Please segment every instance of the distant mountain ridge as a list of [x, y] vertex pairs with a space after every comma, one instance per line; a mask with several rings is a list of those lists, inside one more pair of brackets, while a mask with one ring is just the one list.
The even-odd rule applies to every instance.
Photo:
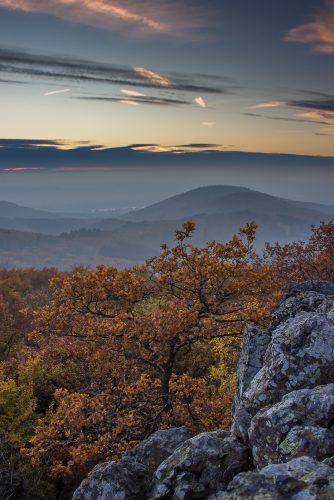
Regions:
[[22, 206], [12, 202], [4, 201], [0, 201], [0, 218], [8, 218], [12, 219], [16, 218], [21, 219], [58, 219], [63, 217], [67, 217], [70, 215], [65, 214], [46, 211]]
[[255, 213], [261, 213], [286, 215], [290, 214], [294, 216], [298, 215], [307, 216], [307, 214], [316, 212], [334, 216], [334, 206], [323, 205], [319, 204], [304, 202], [298, 202], [277, 197], [243, 187], [235, 186], [225, 186], [209, 186], [197, 188], [175, 196], [166, 199], [137, 211], [126, 214], [121, 218], [133, 221], [176, 220], [201, 215], [236, 213], [246, 210]]
[[181, 227], [183, 222], [190, 220], [196, 223], [196, 230], [192, 239], [193, 244], [201, 246], [212, 240], [226, 241], [248, 222], [254, 221], [259, 225], [255, 245], [260, 251], [266, 241], [283, 243], [308, 238], [312, 224], [317, 225], [323, 220], [334, 219], [334, 206], [288, 200], [238, 186], [207, 186], [183, 193], [118, 218], [83, 219], [65, 218], [60, 214], [44, 212], [0, 201], [0, 267], [58, 267], [69, 271], [75, 264], [93, 267], [99, 264], [115, 265], [121, 267], [127, 266], [158, 254], [162, 243], [173, 244], [175, 231]]

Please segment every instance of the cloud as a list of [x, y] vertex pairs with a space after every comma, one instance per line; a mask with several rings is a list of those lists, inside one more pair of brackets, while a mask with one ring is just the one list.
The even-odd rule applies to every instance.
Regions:
[[265, 102], [259, 103], [255, 105], [251, 106], [251, 108], [273, 108], [282, 107], [286, 106], [286, 102], [282, 101], [268, 101], [270, 102]]
[[0, 139], [0, 148], [13, 148], [11, 147], [20, 148], [29, 148], [45, 146], [48, 147], [57, 147], [62, 145], [67, 144], [67, 141], [57, 140], [33, 139]]
[[8, 167], [10, 168], [5, 168], [1, 169], [2, 171], [7, 172], [13, 172], [30, 171], [38, 171], [43, 170], [43, 167]]
[[182, 37], [196, 37], [198, 32], [207, 24], [209, 15], [208, 10], [195, 5], [188, 0], [132, 0], [1, 0], [1, 7], [28, 13], [53, 15], [68, 22], [81, 23], [108, 30], [122, 30], [127, 29], [131, 34], [150, 35], [158, 34]]
[[104, 63], [97, 63], [93, 61], [26, 53], [22, 51], [0, 50], [0, 74], [4, 74], [6, 78], [13, 75], [38, 80], [44, 79], [50, 81], [60, 80], [66, 82], [75, 82], [104, 85], [112, 85], [160, 89], [167, 87], [171, 90], [184, 92], [218, 94], [230, 93], [230, 88], [225, 88], [217, 85], [215, 78], [210, 82], [207, 75], [204, 80], [199, 77], [195, 78], [191, 75], [184, 74], [177, 77], [164, 76], [151, 70], [121, 66]]
[[194, 102], [198, 105], [203, 108], [206, 108], [206, 103], [203, 97], [199, 96], [194, 99]]
[[82, 147], [89, 148], [93, 150], [97, 150], [103, 146], [93, 144], [89, 141], [80, 141], [56, 140], [34, 139], [0, 139], [0, 150], [2, 150], [2, 154], [7, 150], [13, 150], [17, 151], [21, 150], [26, 151], [50, 150], [64, 151]]
[[62, 89], [50, 91], [45, 93], [44, 96], [56, 95], [57, 94], [67, 93], [71, 91], [72, 90], [68, 88], [66, 89]]
[[24, 84], [27, 83], [22, 81], [9, 79], [2, 78], [0, 78], [0, 84], [17, 84], [22, 85], [20, 84]]
[[334, 0], [325, 0], [322, 8], [315, 17], [313, 21], [291, 29], [285, 36], [285, 40], [289, 42], [294, 42], [310, 44], [313, 52], [315, 53], [327, 55], [334, 55]]
[[183, 99], [170, 98], [151, 96], [143, 96], [133, 97], [130, 99], [123, 99], [118, 97], [100, 96], [84, 96], [80, 97], [76, 97], [76, 99], [83, 100], [101, 102], [117, 103], [137, 105], [143, 104], [150, 105], [165, 106], [188, 105], [192, 103], [188, 101]]
[[321, 110], [327, 112], [334, 112], [334, 97], [328, 96], [328, 97], [316, 99], [300, 99], [292, 100], [288, 101], [288, 105], [296, 107], [314, 110]]
[[133, 100], [127, 99], [122, 99], [118, 101], [119, 103], [129, 105], [135, 106], [139, 106], [140, 104], [137, 102]]
[[218, 144], [193, 143], [195, 144], [175, 145], [153, 145], [135, 146], [131, 148], [135, 151], [138, 151], [154, 153], [165, 153], [178, 154], [197, 153], [220, 152], [225, 150], [226, 146]]
[[145, 97], [145, 94], [136, 91], [125, 89], [121, 89], [121, 93], [122, 93], [129, 96], [138, 97]]
[[165, 87], [169, 87], [172, 85], [172, 81], [166, 77], [146, 68], [139, 67], [135, 67], [134, 70], [135, 72], [144, 78], [160, 86]]
[[299, 114], [298, 116], [300, 116], [313, 119], [323, 119], [334, 120], [334, 111], [330, 112], [324, 111], [307, 111], [309, 112], [304, 112]]
[[202, 126], [203, 125], [207, 127], [212, 127], [216, 125], [216, 122], [202, 122]]
[[320, 129], [319, 131], [315, 133], [315, 135], [322, 136], [333, 136], [334, 134], [334, 123], [333, 126], [329, 127], [325, 127]]
[[[197, 144], [171, 145], [147, 144], [135, 144], [124, 147], [115, 147], [109, 148], [87, 143], [73, 143], [55, 139], [49, 141], [37, 138], [33, 140], [23, 139], [0, 139], [0, 172], [9, 169], [37, 169], [65, 171], [130, 169], [132, 170], [146, 168], [156, 170], [176, 167], [197, 168], [203, 169], [203, 166], [220, 169], [233, 166], [249, 169], [249, 165], [260, 167], [267, 171], [268, 166], [277, 169], [277, 161], [281, 161], [286, 165], [298, 165], [302, 168], [309, 166], [313, 169], [322, 165], [332, 171], [334, 164], [334, 157], [324, 158], [293, 155], [284, 155], [283, 161], [282, 155], [259, 153], [250, 153], [238, 151], [241, 146], [212, 144]], [[330, 132], [324, 130], [317, 132], [327, 136]]]
[[281, 121], [291, 122], [308, 123], [314, 124], [329, 125], [329, 122], [325, 121], [321, 121], [315, 122], [314, 120], [310, 119], [287, 117], [271, 116], [254, 113], [244, 112], [246, 113], [241, 113], [245, 116], [253, 117], [258, 118], [262, 118], [270, 120]]

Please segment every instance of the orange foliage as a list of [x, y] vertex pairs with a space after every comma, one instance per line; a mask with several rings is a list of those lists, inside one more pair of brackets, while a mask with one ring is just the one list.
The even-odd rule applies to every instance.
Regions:
[[278, 286], [282, 286], [289, 281], [320, 280], [328, 280], [334, 282], [334, 221], [329, 222], [322, 222], [318, 227], [312, 226], [311, 236], [308, 242], [304, 242], [300, 241], [284, 245], [277, 243], [274, 245], [266, 244], [265, 259], [270, 266], [272, 275]]
[[[161, 254], [147, 261], [145, 265], [123, 270], [102, 266], [91, 272], [79, 268], [71, 274], [60, 274], [53, 270], [24, 270], [0, 271], [0, 354], [2, 358], [3, 383], [2, 408], [8, 407], [6, 423], [13, 442], [23, 443], [22, 456], [25, 471], [27, 456], [37, 472], [27, 477], [36, 479], [34, 493], [28, 494], [35, 499], [41, 480], [47, 492], [55, 485], [66, 499], [81, 479], [97, 462], [116, 458], [156, 429], [183, 424], [197, 432], [228, 426], [235, 385], [235, 369], [242, 341], [242, 329], [248, 320], [266, 327], [273, 309], [281, 295], [281, 287], [291, 280], [320, 279], [334, 280], [334, 223], [324, 223], [313, 229], [309, 242], [297, 242], [286, 245], [267, 245], [264, 256], [260, 258], [253, 250], [256, 227], [253, 223], [246, 226], [227, 243], [210, 242], [205, 248], [197, 248], [189, 242], [195, 226], [187, 222], [177, 234], [174, 248], [163, 244]], [[22, 394], [18, 410], [24, 421], [19, 439], [9, 404], [16, 394]], [[45, 483], [46, 473], [52, 478], [53, 485]], [[48, 279], [53, 278], [49, 288]]]
[[240, 338], [245, 321], [265, 321], [269, 313], [265, 305], [271, 284], [266, 266], [259, 266], [252, 248], [256, 226], [250, 223], [226, 244], [212, 242], [201, 250], [187, 242], [194, 229], [193, 223], [187, 223], [176, 233], [177, 243], [173, 249], [163, 245], [161, 254], [150, 260], [143, 266], [120, 271], [102, 266], [94, 272], [78, 272], [53, 280], [51, 302], [36, 314], [36, 328], [31, 338], [45, 367], [61, 367], [57, 383], [62, 390], [56, 393], [53, 407], [37, 428], [29, 453], [35, 464], [49, 463], [53, 477], [81, 473], [98, 460], [117, 457], [125, 449], [160, 427], [186, 424], [196, 432], [228, 425], [228, 416], [233, 386], [222, 395], [220, 384], [210, 375], [195, 377], [189, 364], [196, 363], [195, 345], [208, 343], [216, 339]]

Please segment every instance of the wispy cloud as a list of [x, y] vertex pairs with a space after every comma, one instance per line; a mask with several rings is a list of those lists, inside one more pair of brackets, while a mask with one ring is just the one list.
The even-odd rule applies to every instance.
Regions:
[[315, 135], [322, 136], [334, 136], [334, 123], [333, 126], [325, 127], [321, 128], [318, 132], [315, 133]]
[[43, 170], [43, 167], [10, 167], [8, 168], [3, 168], [2, 171], [7, 172], [14, 172], [31, 171], [38, 171]]
[[139, 106], [141, 104], [138, 102], [133, 100], [127, 99], [122, 99], [118, 101], [119, 103], [129, 105], [135, 106]]
[[298, 117], [299, 116], [300, 116], [313, 119], [324, 119], [333, 120], [334, 122], [334, 110], [333, 112], [319, 111], [309, 111], [307, 112], [299, 113]]
[[283, 101], [269, 101], [267, 102], [261, 102], [250, 107], [253, 108], [274, 108], [283, 107], [287, 105], [287, 103]]
[[68, 88], [66, 89], [60, 89], [51, 91], [44, 93], [44, 96], [49, 96], [58, 94], [67, 93], [71, 91], [72, 90]]
[[194, 99], [194, 102], [199, 106], [203, 108], [206, 108], [206, 102], [203, 97], [199, 96]]
[[328, 112], [334, 112], [334, 96], [327, 96], [329, 97], [314, 99], [315, 98], [309, 99], [298, 99], [287, 101], [290, 106], [314, 110], [318, 110]]
[[217, 152], [226, 150], [227, 147], [219, 144], [209, 144], [193, 143], [195, 144], [175, 145], [144, 145], [131, 147], [134, 151], [138, 151], [154, 153], [170, 153], [175, 154], [198, 153], [203, 153], [216, 151]]
[[145, 94], [136, 91], [125, 89], [121, 89], [121, 93], [122, 93], [128, 96], [139, 97], [145, 97]]
[[145, 68], [135, 68], [104, 63], [97, 63], [93, 61], [33, 54], [20, 51], [0, 50], [0, 75], [4, 74], [4, 78], [15, 76], [32, 79], [39, 82], [43, 80], [53, 81], [76, 82], [98, 85], [115, 85], [125, 87], [135, 87], [160, 89], [167, 88], [173, 91], [191, 92], [196, 93], [223, 94], [230, 93], [231, 87], [224, 87], [218, 84], [214, 76], [211, 83], [208, 76], [203, 77], [184, 74], [177, 76], [170, 77]]
[[54, 140], [42, 139], [0, 139], [0, 148], [5, 149], [17, 149], [15, 150], [24, 149], [30, 149], [51, 148], [59, 150], [66, 150], [84, 146], [85, 147], [93, 148], [95, 149], [102, 146], [94, 145], [89, 141], [77, 141], [77, 142], [59, 139]]
[[25, 84], [26, 82], [18, 80], [9, 79], [5, 78], [0, 78], [0, 84], [18, 84], [18, 85]]
[[202, 126], [203, 125], [207, 127], [212, 127], [216, 125], [216, 122], [202, 122]]
[[76, 97], [76, 99], [83, 100], [101, 102], [117, 103], [137, 105], [144, 104], [150, 105], [167, 106], [189, 105], [192, 103], [184, 99], [171, 98], [151, 96], [134, 96], [128, 99], [125, 99], [113, 96], [98, 96], [94, 95], [92, 96], [84, 96]]
[[131, 28], [131, 34], [160, 34], [178, 36], [184, 36], [195, 35], [205, 24], [208, 16], [207, 9], [201, 9], [186, 0], [133, 0], [1, 0], [1, 7], [31, 13], [48, 14], [70, 22], [86, 24], [96, 27], [110, 30]]
[[334, 55], [334, 0], [325, 0], [323, 7], [317, 14], [312, 22], [301, 25], [290, 30], [285, 37], [285, 40], [289, 42], [296, 42], [310, 44], [313, 52], [321, 54]]
[[172, 85], [172, 81], [166, 77], [153, 71], [152, 70], [140, 67], [136, 67], [135, 66], [134, 71], [142, 77], [160, 86], [165, 87], [169, 87]]
[[243, 115], [255, 118], [264, 118], [264, 119], [277, 121], [292, 122], [307, 123], [324, 125], [328, 125], [330, 124], [326, 121], [321, 121], [315, 122], [314, 120], [305, 118], [289, 117], [271, 116], [254, 113], [245, 112]]
[[312, 124], [316, 126], [322, 125], [326, 127], [315, 133], [318, 135], [332, 135], [334, 124], [334, 96], [318, 92], [301, 90], [300, 93], [305, 95], [305, 98], [297, 99], [292, 99], [284, 101], [277, 101], [262, 103], [250, 107], [253, 108], [276, 108], [283, 106], [295, 114], [292, 116], [280, 116], [266, 115], [250, 112], [242, 113], [246, 116], [257, 118], [263, 118], [271, 120], [291, 122], [306, 123]]

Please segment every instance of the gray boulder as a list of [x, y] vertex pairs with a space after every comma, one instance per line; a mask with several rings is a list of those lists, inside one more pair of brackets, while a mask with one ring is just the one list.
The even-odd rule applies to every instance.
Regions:
[[290, 318], [301, 312], [313, 312], [326, 313], [333, 311], [334, 303], [334, 284], [324, 281], [307, 281], [302, 283], [292, 283], [285, 288], [286, 297], [276, 309], [273, 315], [271, 329], [273, 329], [278, 325]]
[[[233, 432], [246, 442], [248, 429], [253, 416], [264, 407], [275, 404], [281, 400], [284, 395], [298, 389], [310, 388], [334, 381], [334, 296], [311, 291], [307, 291], [290, 297], [281, 303], [274, 316], [274, 325], [271, 329], [271, 338], [263, 358], [263, 365], [251, 381], [248, 388], [240, 397], [237, 393], [237, 402], [233, 416]], [[243, 370], [238, 370], [238, 386], [243, 377]], [[324, 289], [326, 282], [321, 282]]]
[[97, 465], [74, 493], [73, 500], [128, 500], [143, 499], [151, 481], [153, 473], [162, 461], [170, 455], [178, 446], [191, 437], [191, 433], [184, 427], [158, 431], [130, 451], [125, 453], [119, 462], [109, 462]]
[[219, 489], [224, 489], [232, 478], [238, 473], [244, 470], [248, 470], [250, 466], [250, 460], [248, 450], [237, 438], [225, 431], [217, 431], [198, 435], [188, 440], [175, 450], [173, 454], [162, 463], [154, 474], [152, 487], [148, 497], [150, 500], [167, 499], [180, 500], [197, 498], [204, 499]]
[[257, 413], [252, 420], [249, 432], [249, 440], [253, 455], [254, 464], [260, 468], [272, 463], [286, 462], [296, 457], [306, 455], [322, 460], [334, 454], [334, 383], [310, 389], [305, 389], [292, 392], [283, 397], [281, 402], [265, 408]]
[[[325, 324], [334, 319], [334, 284], [323, 281], [309, 281], [302, 283], [292, 283], [285, 289], [286, 297], [280, 304], [274, 312], [270, 329], [264, 331], [254, 326], [245, 327], [243, 345], [237, 369], [237, 389], [234, 401], [232, 417], [232, 431], [246, 443], [248, 438], [247, 434], [251, 419], [260, 408], [268, 404], [279, 401], [283, 395], [297, 388], [284, 379], [284, 372], [280, 378], [280, 373], [288, 370], [291, 378], [299, 375], [300, 366], [307, 360], [303, 359], [293, 366], [290, 362], [294, 357], [298, 359], [297, 346], [302, 351], [308, 341], [305, 337], [308, 318], [309, 320], [309, 330], [312, 329], [312, 320], [306, 313], [312, 315], [315, 322], [323, 320]], [[309, 352], [311, 358], [315, 353], [315, 359], [321, 358], [321, 352]], [[333, 346], [332, 339], [322, 338], [323, 342]], [[316, 382], [304, 386], [301, 380], [300, 388], [316, 386]], [[330, 365], [332, 363], [332, 359], [328, 359]], [[316, 351], [319, 346], [314, 346]], [[305, 370], [304, 365], [301, 370]]]
[[258, 500], [262, 499], [271, 500], [327, 500], [334, 498], [334, 470], [327, 465], [316, 461], [309, 457], [306, 456], [294, 459], [287, 463], [281, 464], [270, 465], [258, 472], [254, 472], [242, 473], [235, 477], [228, 486], [227, 491], [220, 492], [210, 497], [210, 500], [238, 500], [243, 499]]
[[90, 473], [75, 492], [73, 496], [73, 500], [127, 500], [144, 499], [148, 484], [147, 471], [145, 466], [132, 460], [123, 459], [118, 462], [109, 462], [97, 465]]
[[126, 452], [123, 456], [123, 458], [131, 459], [146, 466], [145, 467], [151, 477], [154, 472], [161, 463], [174, 452], [174, 450], [187, 440], [193, 436], [186, 427], [180, 427], [178, 428], [172, 428], [164, 430], [160, 430], [154, 433], [134, 448]]
[[274, 330], [271, 341], [264, 357], [264, 365], [254, 378], [244, 398], [244, 406], [253, 415], [263, 407], [269, 404], [274, 404], [281, 400], [284, 395], [294, 390], [313, 387], [334, 381], [334, 318], [324, 313], [303, 312], [288, 320]]
[[233, 404], [233, 418], [231, 431], [235, 433], [239, 437], [245, 441], [247, 440], [247, 433], [250, 423], [250, 415], [243, 409], [242, 401], [245, 393], [249, 388], [252, 381], [263, 365], [263, 359], [270, 340], [270, 335], [269, 331], [261, 329], [254, 325], [247, 325], [244, 330], [243, 341], [243, 345], [237, 368], [237, 386]]

